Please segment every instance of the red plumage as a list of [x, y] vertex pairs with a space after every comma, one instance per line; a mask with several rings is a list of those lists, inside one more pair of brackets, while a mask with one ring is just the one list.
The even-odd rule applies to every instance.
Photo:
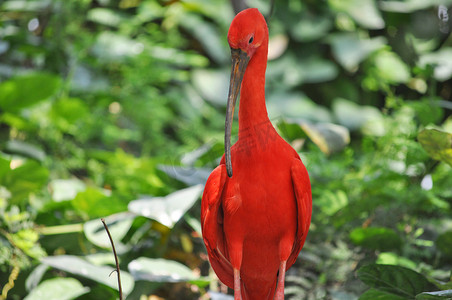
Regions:
[[[232, 104], [232, 111], [228, 109], [228, 117], [226, 127], [232, 121], [233, 107], [238, 90], [234, 90], [234, 85], [241, 84], [239, 116], [239, 139], [232, 147], [230, 154], [231, 170], [228, 166], [228, 156], [223, 156], [219, 166], [212, 172], [206, 184], [202, 200], [201, 221], [204, 240], [212, 267], [222, 282], [235, 290], [235, 299], [263, 300], [268, 299], [283, 299], [285, 270], [293, 265], [304, 243], [309, 229], [312, 209], [311, 187], [307, 171], [295, 150], [279, 136], [269, 120], [265, 105], [265, 73], [267, 61], [268, 33], [266, 22], [257, 9], [247, 9], [238, 14], [233, 20], [228, 35], [228, 40], [232, 50], [241, 54], [233, 62], [230, 93], [228, 101]], [[228, 128], [225, 133], [228, 139]]]

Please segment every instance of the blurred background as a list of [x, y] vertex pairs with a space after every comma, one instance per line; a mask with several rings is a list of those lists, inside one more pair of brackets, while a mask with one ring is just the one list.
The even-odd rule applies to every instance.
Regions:
[[[200, 231], [200, 200], [204, 183], [223, 153], [224, 118], [231, 59], [226, 34], [236, 10], [257, 6], [265, 16], [270, 10], [270, 1], [179, 0], [7, 0], [0, 4], [0, 299], [119, 299], [116, 278], [112, 249], [100, 219], [105, 218], [116, 244], [125, 299], [230, 299], [220, 294], [227, 292], [209, 266]], [[452, 235], [452, 77], [451, 0], [385, 0], [278, 0], [269, 22], [270, 42], [267, 75], [267, 103], [271, 121], [300, 154], [310, 174], [313, 194], [313, 219], [307, 242], [295, 265], [286, 274], [286, 299], [451, 299]], [[238, 131], [234, 122], [233, 137]]]

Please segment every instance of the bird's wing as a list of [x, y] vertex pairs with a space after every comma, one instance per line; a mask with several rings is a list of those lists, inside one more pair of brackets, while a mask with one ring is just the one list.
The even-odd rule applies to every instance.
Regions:
[[233, 269], [230, 263], [226, 257], [223, 226], [223, 211], [221, 203], [221, 198], [227, 175], [226, 166], [221, 164], [213, 170], [206, 183], [202, 199], [201, 216], [201, 222], [203, 238], [209, 257], [210, 262], [215, 272], [222, 282], [231, 287], [233, 287]]
[[298, 219], [296, 239], [290, 256], [287, 263], [289, 267], [294, 263], [300, 251], [304, 244], [310, 226], [312, 211], [312, 202], [311, 187], [308, 173], [305, 167], [299, 158], [295, 158], [291, 167], [291, 174], [297, 205], [297, 213]]

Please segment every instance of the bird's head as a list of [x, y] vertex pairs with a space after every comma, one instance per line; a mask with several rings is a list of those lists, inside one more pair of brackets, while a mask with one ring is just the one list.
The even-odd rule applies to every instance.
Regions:
[[228, 42], [231, 49], [232, 63], [232, 67], [230, 80], [225, 128], [225, 158], [228, 176], [232, 178], [231, 146], [230, 142], [231, 136], [231, 131], [235, 105], [240, 88], [242, 80], [249, 62], [253, 57], [262, 45], [267, 46], [268, 40], [268, 31], [266, 21], [260, 12], [255, 8], [249, 8], [237, 14], [230, 26], [228, 34]]

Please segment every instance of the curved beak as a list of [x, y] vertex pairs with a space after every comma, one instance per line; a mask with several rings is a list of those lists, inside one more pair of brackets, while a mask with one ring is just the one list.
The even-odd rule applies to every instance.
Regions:
[[231, 47], [232, 66], [229, 89], [227, 105], [227, 112], [225, 124], [225, 159], [227, 170], [228, 177], [232, 177], [231, 148], [231, 131], [235, 105], [245, 71], [250, 58], [247, 53], [240, 49], [233, 49]]

